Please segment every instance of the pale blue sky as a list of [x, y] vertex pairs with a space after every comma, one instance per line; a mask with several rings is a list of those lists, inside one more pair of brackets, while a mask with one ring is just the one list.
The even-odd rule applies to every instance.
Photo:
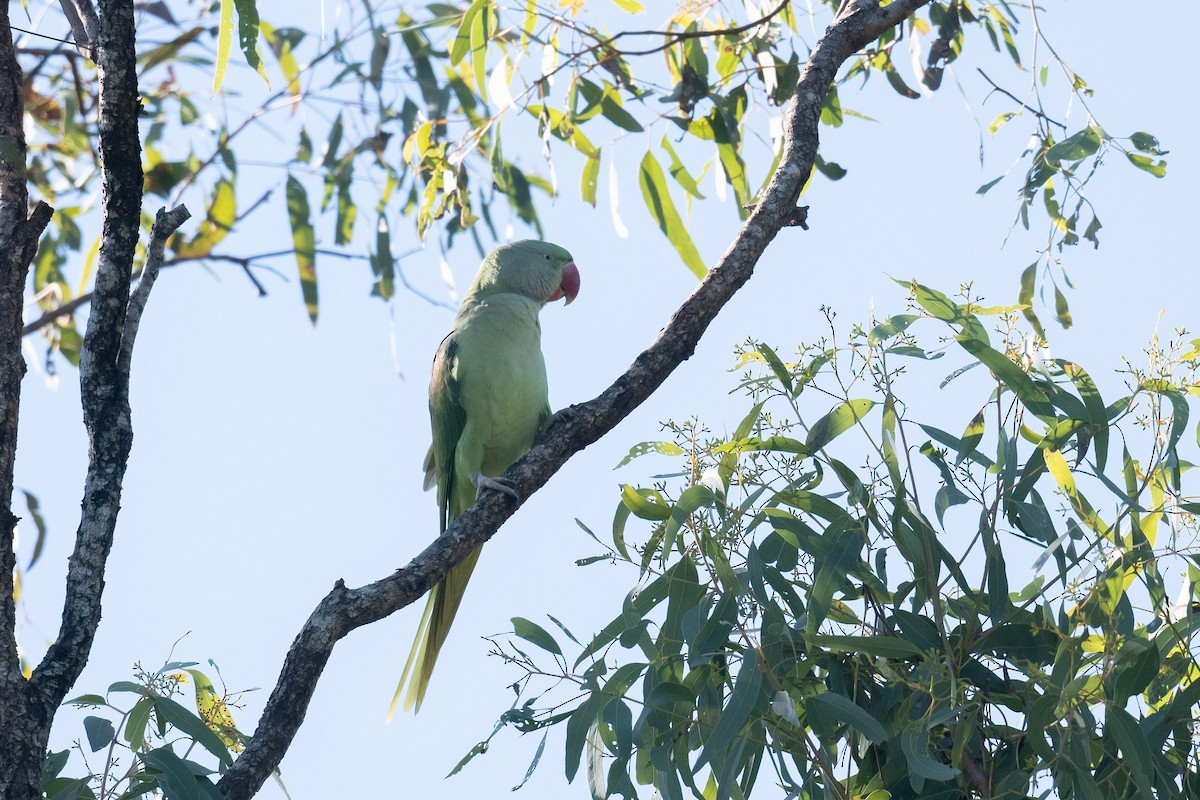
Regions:
[[[366, 263], [319, 261], [322, 318], [314, 330], [304, 313], [297, 285], [264, 275], [271, 297], [259, 300], [233, 268], [179, 268], [163, 274], [146, 313], [133, 366], [134, 446], [107, 583], [104, 618], [90, 663], [73, 694], [96, 691], [128, 676], [134, 660], [157, 666], [180, 637], [175, 659], [218, 662], [230, 688], [260, 687], [235, 714], [240, 727], [251, 730], [295, 632], [336, 579], [359, 585], [404, 565], [438, 530], [433, 497], [420, 491], [420, 464], [429, 440], [425, 390], [428, 363], [453, 314], [401, 291], [390, 306], [370, 297]], [[1032, 234], [1017, 230], [1001, 250], [1015, 207], [1015, 176], [981, 199], [974, 190], [1010, 167], [1030, 129], [1017, 122], [985, 144], [985, 166], [979, 168], [979, 130], [950, 78], [931, 100], [905, 101], [878, 79], [861, 96], [845, 88], [841, 102], [876, 119], [822, 129], [824, 155], [850, 169], [838, 184], [817, 178], [809, 192], [811, 231], [787, 230], [772, 245], [751, 282], [721, 315], [691, 360], [612, 434], [571, 461], [487, 546], [419, 716], [382, 721], [416, 625], [420, 604], [349, 636], [336, 649], [282, 770], [294, 800], [356, 795], [467, 798], [498, 796], [521, 781], [537, 740], [498, 736], [491, 751], [449, 782], [441, 779], [508, 706], [517, 672], [488, 657], [482, 635], [504, 632], [515, 614], [541, 621], [550, 611], [583, 638], [616, 614], [631, 575], [603, 564], [578, 569], [573, 561], [598, 551], [572, 522], [576, 516], [601, 533], [609, 529], [621, 482], [639, 483], [668, 465], [648, 458], [612, 471], [632, 444], [659, 437], [659, 420], [699, 415], [718, 431], [736, 426], [745, 405], [733, 390], [732, 348], [750, 335], [789, 352], [827, 332], [820, 305], [833, 306], [844, 331], [874, 306], [879, 317], [904, 311], [905, 293], [886, 276], [914, 277], [949, 292], [968, 279], [993, 302], [1015, 302], [1019, 272], [1034, 259], [1045, 230], [1039, 215]], [[1114, 153], [1089, 190], [1104, 224], [1101, 248], [1067, 251], [1075, 329], [1049, 331], [1053, 347], [1082, 363], [1115, 395], [1120, 354], [1135, 360], [1154, 329], [1193, 324], [1199, 267], [1192, 242], [1200, 164], [1194, 145], [1197, 119], [1187, 61], [1200, 14], [1190, 3], [1159, 9], [1156, 22], [1134, 18], [1127, 3], [1055, 3], [1041, 15], [1058, 52], [1098, 91], [1090, 106], [1113, 136], [1147, 129], [1170, 150], [1167, 179], [1154, 180]], [[648, 143], [662, 139], [664, 127], [618, 144], [622, 213], [630, 238], [615, 236], [604, 181], [596, 210], [577, 201], [577, 160], [562, 147], [557, 165], [564, 196], [541, 206], [547, 237], [573, 251], [583, 279], [577, 303], [547, 307], [542, 319], [553, 407], [584, 400], [602, 390], [651, 340], [695, 282], [644, 212], [634, 170]], [[34, 652], [56, 629], [63, 578], [87, 457], [74, 372], [66, 369], [55, 392], [32, 370], [24, 385], [17, 482], [40, 496], [51, 533], [42, 561], [27, 578], [25, 642]], [[1011, 105], [997, 96], [980, 108], [987, 87], [974, 69], [981, 57], [993, 77], [1016, 91], [1029, 79], [987, 52], [984, 35], [970, 30], [971, 51], [955, 70], [983, 125]], [[711, 197], [696, 207], [688, 225], [706, 261], [713, 262], [736, 231], [736, 215]], [[588, 796], [585, 782], [564, 788], [560, 737], [552, 734], [540, 770], [522, 791], [527, 799]], [[424, 292], [444, 298], [436, 251], [405, 260], [404, 271]], [[927, 411], [945, 406], [945, 428], [959, 431], [977, 409], [947, 405], [932, 384]], [[465, 243], [448, 254], [459, 287], [469, 283], [478, 260]], [[83, 732], [74, 713], [64, 711], [52, 739], [58, 749]], [[395, 252], [415, 246], [406, 223], [392, 217]], [[281, 196], [276, 211], [262, 217], [287, 235]], [[315, 29], [316, 7], [289, 23]], [[1072, 131], [1087, 120], [1077, 104], [1071, 110]], [[759, 796], [776, 797], [764, 774]], [[32, 530], [23, 526], [25, 561]], [[261, 797], [283, 796], [269, 784]]]

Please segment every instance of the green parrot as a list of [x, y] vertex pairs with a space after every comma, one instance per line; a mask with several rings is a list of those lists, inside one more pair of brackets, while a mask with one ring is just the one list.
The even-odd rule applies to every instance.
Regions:
[[[426, 491], [436, 485], [441, 532], [475, 501], [478, 490], [489, 489], [517, 495], [499, 476], [528, 451], [551, 413], [540, 336], [539, 312], [546, 303], [565, 298], [568, 305], [576, 298], [580, 283], [579, 272], [569, 251], [550, 243], [528, 240], [501, 245], [486, 257], [434, 359], [429, 392], [433, 441], [424, 462]], [[479, 556], [479, 548], [454, 568], [430, 592], [417, 634], [389, 712], [390, 719], [403, 692], [405, 709], [420, 709], [434, 667]]]

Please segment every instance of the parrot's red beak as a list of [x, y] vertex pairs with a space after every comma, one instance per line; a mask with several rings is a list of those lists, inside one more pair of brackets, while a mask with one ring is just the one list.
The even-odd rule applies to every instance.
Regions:
[[549, 299], [548, 302], [553, 302], [565, 297], [567, 306], [574, 301], [579, 292], [580, 284], [580, 274], [573, 261], [568, 263], [564, 266], [562, 280], [560, 286]]

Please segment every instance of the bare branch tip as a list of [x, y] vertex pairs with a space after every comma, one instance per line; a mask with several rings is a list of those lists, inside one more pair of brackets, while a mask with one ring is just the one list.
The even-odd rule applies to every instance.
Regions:
[[48, 224], [54, 212], [54, 208], [43, 201], [39, 200], [35, 205], [28, 219], [30, 223], [36, 226], [41, 230], [45, 228]]
[[152, 240], [164, 240], [174, 233], [180, 226], [190, 218], [191, 214], [186, 205], [180, 204], [169, 211], [164, 207], [157, 212], [155, 224], [152, 233]]
[[806, 231], [810, 229], [807, 223], [808, 206], [799, 206], [794, 208], [785, 216], [783, 225], [789, 227], [799, 227]]

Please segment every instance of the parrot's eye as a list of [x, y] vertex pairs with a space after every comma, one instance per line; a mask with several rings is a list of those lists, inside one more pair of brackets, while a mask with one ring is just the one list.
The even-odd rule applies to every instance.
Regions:
[[545, 254], [544, 255], [545, 260], [550, 261], [551, 259], [551, 257], [549, 253]]

